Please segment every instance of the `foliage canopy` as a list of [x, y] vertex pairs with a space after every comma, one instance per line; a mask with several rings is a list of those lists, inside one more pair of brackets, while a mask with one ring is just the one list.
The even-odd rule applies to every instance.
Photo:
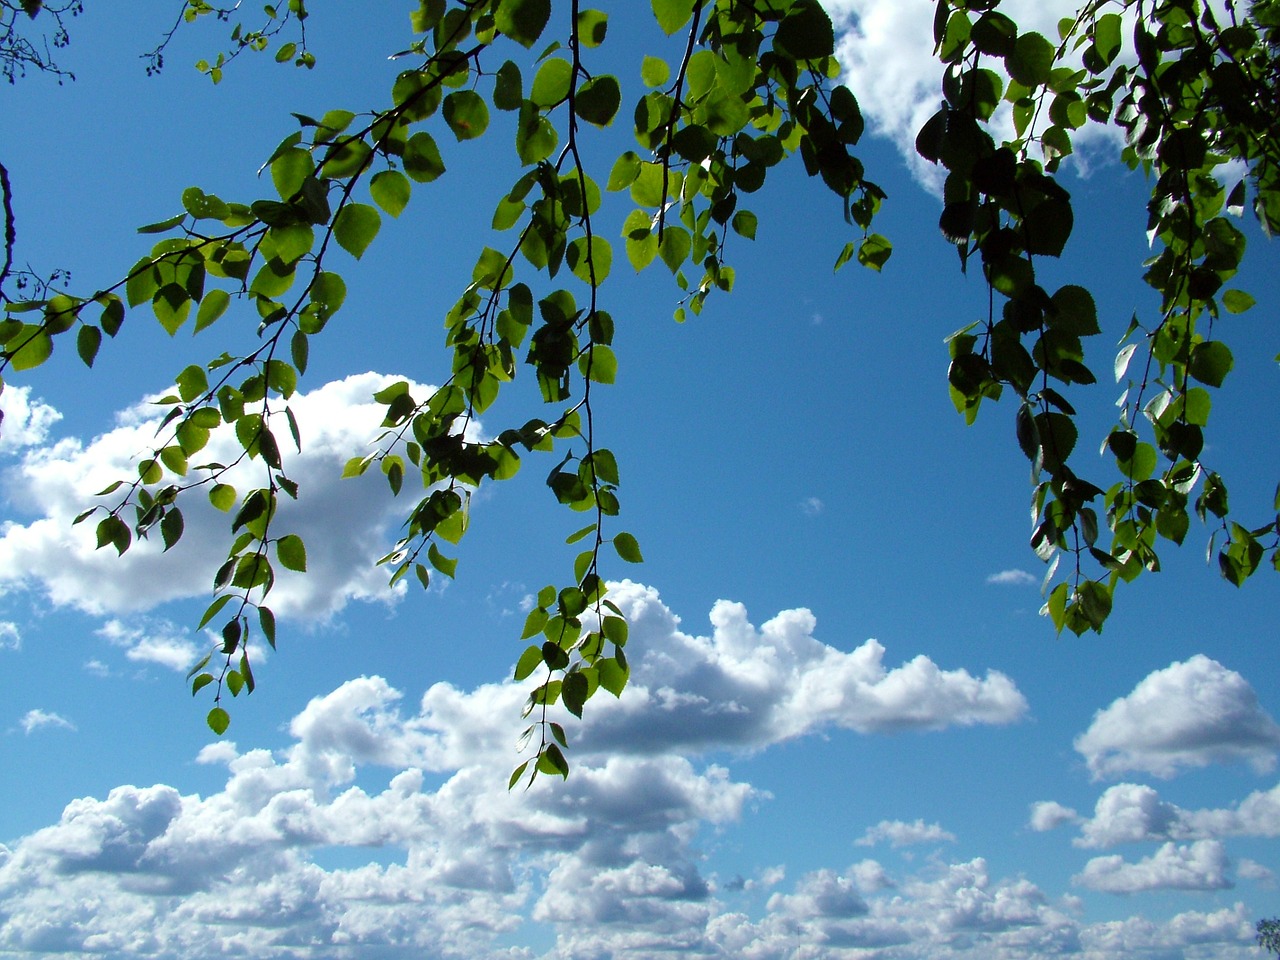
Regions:
[[[307, 495], [289, 476], [287, 447], [303, 442], [290, 406], [314, 343], [344, 304], [347, 286], [333, 263], [335, 246], [358, 260], [376, 243], [383, 220], [424, 204], [447, 173], [438, 140], [492, 141], [507, 129], [522, 173], [493, 192], [492, 226], [508, 240], [481, 250], [443, 326], [452, 375], [428, 397], [399, 381], [374, 396], [386, 411], [375, 452], [349, 460], [345, 475], [380, 471], [395, 494], [416, 474], [424, 491], [406, 507], [402, 536], [383, 559], [393, 580], [453, 576], [475, 489], [513, 476], [534, 453], [549, 457], [548, 490], [580, 519], [567, 542], [582, 545], [565, 584], [543, 587], [525, 623], [515, 679], [533, 683], [526, 707], [533, 754], [510, 779], [568, 773], [565, 730], [547, 712], [557, 701], [577, 716], [600, 687], [618, 696], [627, 682], [627, 622], [606, 595], [606, 569], [643, 560], [639, 542], [619, 525], [621, 468], [594, 424], [593, 399], [618, 372], [608, 280], [623, 255], [633, 270], [666, 269], [681, 292], [676, 320], [699, 314], [710, 296], [733, 290], [732, 246], [755, 237], [757, 218], [746, 204], [792, 156], [837, 196], [854, 235], [835, 261], [881, 270], [893, 248], [872, 226], [885, 197], [857, 155], [865, 125], [855, 91], [840, 84], [832, 20], [817, 0], [651, 0], [652, 14], [671, 48], [646, 50], [638, 79], [598, 72], [599, 47], [628, 42], [610, 34], [608, 13], [568, 0], [419, 0], [411, 13], [404, 68], [376, 110], [302, 115], [266, 161], [275, 195], [229, 200], [190, 186], [175, 216], [139, 228], [156, 242], [117, 282], [87, 292], [13, 269], [16, 238], [6, 176], [0, 370], [7, 378], [43, 364], [66, 341], [88, 366], [131, 314], [149, 312], [170, 335], [189, 324], [198, 332], [237, 312], [257, 318], [257, 339], [177, 373], [156, 447], [76, 521], [94, 523], [98, 545], [121, 553], [157, 534], [166, 551], [183, 537], [183, 506], [202, 496], [227, 515], [231, 544], [200, 625], [220, 627], [222, 642], [190, 673], [193, 693], [212, 688], [211, 729], [228, 729], [225, 695], [254, 690], [248, 643], [253, 630], [275, 645], [276, 621], [267, 601], [278, 569], [306, 571], [306, 544], [275, 521], [281, 499]], [[1239, 586], [1267, 562], [1280, 569], [1279, 495], [1262, 522], [1242, 522], [1228, 507], [1228, 488], [1205, 452], [1214, 396], [1235, 364], [1218, 321], [1254, 306], [1250, 294], [1230, 285], [1245, 255], [1245, 236], [1233, 221], [1250, 208], [1268, 234], [1280, 226], [1280, 74], [1275, 57], [1280, 1], [1219, 13], [1195, 0], [1089, 0], [1050, 37], [1024, 30], [992, 0], [938, 0], [933, 28], [943, 104], [918, 132], [916, 151], [945, 174], [940, 229], [991, 292], [988, 317], [950, 335], [948, 385], [957, 410], [971, 423], [984, 403], [1013, 393], [1016, 441], [1033, 466], [1032, 548], [1048, 565], [1045, 612], [1059, 631], [1102, 630], [1119, 586], [1159, 567], [1162, 542], [1183, 543], [1193, 512], [1209, 525], [1221, 575]], [[1083, 284], [1042, 287], [1043, 265], [1067, 248], [1075, 218], [1058, 170], [1082, 133], [1109, 126], [1121, 134], [1120, 158], [1151, 182], [1147, 225], [1155, 249], [1143, 276], [1160, 298], [1152, 316], [1134, 316], [1116, 354], [1090, 347], [1102, 330], [1093, 295]], [[265, 51], [280, 63], [312, 68], [304, 0], [288, 0], [256, 26], [235, 22], [227, 51], [196, 64], [215, 84], [241, 52]], [[1117, 422], [1101, 433], [1115, 473], [1090, 479], [1077, 472], [1081, 427], [1065, 388], [1096, 384], [1099, 365], [1127, 386]], [[80, 4], [0, 3], [6, 74], [60, 69], [22, 34], [20, 16], [56, 18], [55, 46]], [[469, 429], [528, 368], [546, 412], [475, 437]], [[584, 160], [597, 130], [630, 123], [635, 142], [603, 170]], [[232, 464], [201, 461], [212, 430], [233, 430], [242, 452]], [[200, 0], [185, 0], [179, 22], [238, 15]], [[241, 462], [259, 465], [259, 486], [236, 490], [226, 473]], [[612, 191], [632, 201], [622, 222], [605, 222], [601, 196]], [[165, 40], [148, 57], [148, 72], [162, 68]]]

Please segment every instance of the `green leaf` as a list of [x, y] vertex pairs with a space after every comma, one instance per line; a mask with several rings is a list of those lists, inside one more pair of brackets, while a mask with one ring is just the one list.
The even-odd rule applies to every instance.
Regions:
[[314, 164], [310, 152], [299, 148], [292, 148], [282, 152], [271, 162], [271, 177], [280, 197], [284, 202], [292, 199], [302, 188], [303, 183], [314, 171]]
[[503, 111], [513, 111], [519, 109], [523, 98], [523, 89], [521, 72], [516, 64], [508, 59], [499, 69], [496, 74], [493, 95], [493, 103], [496, 108]]
[[216, 288], [209, 291], [203, 299], [197, 312], [195, 327], [195, 333], [199, 332], [218, 320], [228, 308], [230, 303], [230, 295], [223, 289]]
[[864, 239], [858, 247], [857, 256], [858, 262], [863, 266], [879, 272], [892, 254], [892, 243], [885, 237], [879, 234], [872, 234]]
[[428, 549], [428, 559], [432, 566], [443, 574], [452, 578], [455, 576], [457, 564], [458, 562], [456, 558], [450, 558], [446, 556], [439, 551], [433, 542]]
[[359, 260], [379, 231], [382, 219], [374, 206], [358, 203], [348, 203], [339, 213], [335, 221], [333, 230], [335, 238], [341, 246]]
[[799, 60], [811, 60], [831, 56], [834, 52], [834, 31], [830, 17], [816, 0], [795, 0], [787, 14], [778, 25], [774, 38], [774, 44]]
[[692, 16], [695, 0], [652, 0], [652, 7], [655, 18], [661, 29], [668, 35], [673, 34], [683, 26]]
[[494, 14], [494, 24], [501, 33], [527, 48], [531, 48], [538, 40], [546, 26], [551, 14], [551, 0], [501, 0]]
[[290, 534], [279, 539], [276, 544], [277, 555], [281, 564], [287, 569], [299, 572], [305, 572], [307, 568], [306, 553], [304, 543], [298, 535]]
[[543, 63], [536, 74], [530, 93], [530, 100], [540, 108], [550, 108], [562, 102], [567, 98], [571, 84], [573, 69], [569, 61], [562, 58], [551, 58]]
[[689, 232], [681, 227], [668, 224], [665, 228], [661, 239], [658, 243], [658, 254], [673, 274], [677, 273], [689, 255], [691, 247], [691, 238]]
[[406, 143], [403, 161], [404, 172], [413, 180], [419, 182], [432, 182], [445, 172], [445, 167], [434, 139], [427, 132], [417, 132]]
[[666, 61], [657, 57], [646, 55], [642, 59], [641, 77], [646, 86], [657, 88], [666, 85], [670, 78], [670, 68]]
[[164, 233], [183, 222], [187, 214], [181, 213], [162, 221], [150, 224], [137, 228], [138, 233], [145, 234]]
[[1011, 52], [1005, 57], [1006, 67], [1011, 77], [1025, 87], [1032, 89], [1047, 82], [1053, 65], [1055, 51], [1053, 45], [1040, 34], [1035, 32], [1028, 32], [1018, 37]]
[[580, 672], [575, 671], [566, 675], [562, 685], [561, 696], [565, 706], [571, 714], [581, 719], [584, 705], [589, 695], [589, 685], [586, 677]]
[[628, 563], [643, 563], [643, 558], [638, 543], [635, 537], [629, 533], [621, 532], [614, 536], [613, 541], [614, 547], [620, 558]]
[[211, 503], [215, 508], [223, 512], [227, 512], [235, 506], [237, 495], [236, 490], [233, 486], [223, 483], [218, 483], [211, 488], [208, 495]]
[[97, 327], [88, 324], [82, 325], [77, 335], [77, 351], [82, 361], [87, 367], [92, 367], [100, 346], [102, 338], [102, 331]]
[[604, 127], [611, 123], [621, 104], [621, 93], [617, 78], [607, 75], [601, 75], [593, 78], [579, 88], [575, 97], [575, 112], [583, 119], [597, 126]]
[[1223, 304], [1227, 311], [1234, 314], [1239, 314], [1245, 312], [1255, 305], [1256, 301], [1251, 295], [1244, 291], [1236, 289], [1228, 289], [1222, 295]]
[[612, 259], [612, 248], [608, 241], [597, 234], [592, 236], [589, 248], [586, 236], [575, 238], [567, 247], [565, 255], [566, 262], [574, 276], [586, 283], [598, 285], [604, 282], [610, 271]]
[[555, 150], [558, 143], [558, 134], [555, 127], [538, 109], [532, 101], [525, 101], [521, 106], [516, 135], [516, 149], [521, 162], [527, 165], [537, 163], [548, 158]]
[[443, 105], [443, 113], [445, 120], [459, 142], [474, 139], [483, 135], [489, 123], [489, 114], [487, 104], [481, 96], [472, 90], [461, 90], [452, 93], [445, 97]]
[[228, 729], [230, 722], [229, 714], [225, 710], [220, 707], [215, 707], [209, 711], [206, 720], [207, 724], [214, 733], [220, 736]]
[[522, 654], [517, 663], [514, 673], [514, 679], [518, 682], [527, 679], [543, 662], [543, 655], [541, 646], [531, 644]]
[[411, 197], [411, 183], [405, 175], [397, 170], [384, 170], [375, 175], [370, 182], [370, 192], [374, 201], [384, 212], [393, 217], [398, 217], [406, 207]]
[[32, 369], [44, 363], [52, 354], [53, 344], [51, 337], [37, 325], [23, 325], [16, 336], [8, 342], [18, 345], [10, 356], [10, 365], [16, 372]]
[[620, 697], [629, 678], [629, 670], [615, 658], [603, 658], [596, 663], [596, 667], [600, 686], [616, 697]]
[[1233, 367], [1234, 361], [1230, 348], [1220, 341], [1209, 341], [1196, 344], [1191, 351], [1189, 370], [1190, 375], [1201, 382], [1213, 387], [1221, 387], [1227, 375]]
[[577, 34], [583, 46], [589, 48], [599, 47], [604, 41], [607, 31], [607, 14], [602, 11], [593, 9], [584, 9], [579, 12], [576, 24]]

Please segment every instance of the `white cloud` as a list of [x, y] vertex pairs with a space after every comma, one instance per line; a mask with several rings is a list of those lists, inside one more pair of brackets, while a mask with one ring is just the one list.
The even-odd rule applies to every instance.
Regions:
[[854, 843], [861, 846], [871, 846], [888, 841], [893, 848], [911, 845], [946, 842], [955, 842], [955, 836], [942, 828], [940, 824], [925, 824], [921, 818], [913, 822], [882, 820], [876, 825], [867, 829], [865, 834]]
[[0, 621], [0, 650], [18, 651], [22, 646], [21, 632], [17, 624], [10, 621]]
[[1141, 956], [1162, 957], [1225, 957], [1255, 960], [1257, 953], [1253, 939], [1253, 921], [1244, 904], [1238, 902], [1231, 907], [1209, 912], [1189, 911], [1175, 915], [1168, 923], [1158, 924], [1141, 917], [1095, 924], [1081, 932], [1080, 939], [1088, 957], [1120, 958]]
[[[916, 133], [942, 104], [942, 68], [934, 58], [932, 29], [934, 5], [920, 0], [823, 0], [838, 28], [836, 56], [844, 68], [843, 80], [854, 92], [871, 131], [893, 141], [916, 180], [940, 195], [943, 172], [915, 154]], [[1037, 31], [1054, 42], [1058, 38], [1056, 24], [1063, 16], [1074, 16], [1078, 5], [1074, 0], [1004, 0], [999, 11], [1016, 21], [1022, 34]], [[1091, 127], [1072, 134], [1077, 156], [1098, 142], [1118, 139], [1116, 134]], [[997, 143], [1014, 135], [1008, 105], [996, 112], [991, 131]], [[1003, 67], [997, 58], [986, 58], [983, 66], [999, 71]]]
[[945, 670], [923, 655], [891, 669], [884, 666], [885, 647], [870, 639], [848, 653], [815, 639], [816, 620], [807, 609], [784, 611], [757, 628], [741, 604], [720, 600], [711, 609], [711, 637], [689, 636], [651, 588], [625, 581], [615, 586], [611, 595], [630, 621], [631, 635], [645, 654], [633, 667], [626, 697], [593, 707], [594, 719], [583, 735], [592, 750], [644, 752], [677, 748], [695, 751], [717, 747], [755, 749], [834, 726], [866, 733], [943, 729], [952, 725], [1007, 724], [1020, 720], [1027, 711], [1026, 701], [1010, 678], [993, 670], [980, 679], [963, 669]]
[[21, 718], [19, 722], [24, 732], [28, 735], [45, 728], [60, 729], [75, 731], [76, 727], [72, 722], [56, 713], [36, 708], [30, 710]]
[[[527, 792], [504, 789], [511, 756], [509, 719], [524, 696], [514, 683], [488, 685], [466, 692], [438, 683], [413, 707], [379, 678], [360, 678], [314, 700], [290, 723], [291, 747], [276, 753], [214, 742], [199, 752], [200, 764], [226, 767], [226, 784], [200, 797], [166, 785], [117, 787], [103, 799], [83, 798], [68, 805], [59, 822], [22, 838], [0, 854], [0, 953], [89, 953], [155, 960], [204, 960], [233, 953], [245, 956], [421, 955], [512, 960], [536, 955], [503, 944], [551, 938], [550, 958], [671, 955], [818, 958], [853, 949], [892, 949], [900, 960], [1049, 957], [1079, 953], [1081, 942], [1209, 943], [1247, 948], [1251, 940], [1230, 917], [1196, 914], [1119, 933], [1083, 924], [1026, 878], [995, 879], [983, 860], [927, 864], [919, 875], [891, 878], [875, 860], [807, 872], [785, 888], [783, 867], [763, 869], [753, 887], [775, 890], [751, 915], [730, 907], [701, 873], [700, 830], [741, 820], [760, 793], [716, 764], [699, 766], [672, 754], [602, 754], [586, 748], [596, 713], [589, 711], [568, 782], [540, 780]], [[325, 849], [370, 850], [365, 865], [320, 866]], [[1132, 954], [1100, 947], [1089, 960], [1127, 960]]]
[[[72, 437], [25, 453], [6, 478], [10, 499], [37, 518], [27, 523], [9, 522], [0, 529], [0, 586], [40, 589], [57, 605], [70, 605], [93, 614], [121, 614], [148, 610], [168, 600], [210, 594], [214, 572], [226, 557], [231, 517], [212, 508], [201, 490], [193, 490], [182, 499], [185, 537], [166, 555], [157, 536], [135, 545], [122, 557], [95, 547], [93, 519], [73, 528], [71, 519], [96, 501], [91, 495], [118, 478], [134, 474], [133, 459], [150, 448], [164, 408], [142, 403], [120, 415], [117, 427], [87, 443]], [[300, 502], [283, 501], [275, 524], [280, 531], [301, 534], [307, 546], [308, 574], [297, 576], [281, 570], [270, 601], [277, 614], [306, 618], [326, 618], [353, 599], [390, 601], [386, 570], [373, 566], [389, 545], [388, 529], [398, 508], [380, 475], [341, 480], [342, 465], [376, 436], [384, 411], [370, 396], [394, 378], [365, 372], [297, 394], [289, 401], [302, 433], [302, 453], [296, 453], [286, 438], [282, 443], [287, 473], [301, 486]], [[215, 431], [201, 458], [230, 463], [239, 453], [238, 442], [224, 430]], [[257, 461], [234, 467], [226, 480], [242, 492], [262, 483]]]
[[186, 631], [166, 621], [152, 622], [144, 621], [142, 625], [134, 626], [113, 618], [96, 631], [97, 635], [105, 639], [114, 646], [125, 648], [125, 657], [130, 660], [145, 663], [154, 663], [172, 670], [185, 672], [207, 648], [208, 644], [199, 644], [187, 635]]
[[1040, 582], [1038, 578], [1031, 574], [1019, 569], [1009, 569], [989, 575], [986, 579], [986, 583], [996, 585], [1011, 585], [1016, 586], [1035, 585]]
[[1260, 707], [1255, 693], [1242, 676], [1201, 654], [1148, 675], [1128, 694], [1096, 714], [1088, 730], [1076, 738], [1074, 748], [1084, 756], [1095, 779], [1141, 770], [1166, 779], [1184, 768], [1246, 760], [1261, 772], [1274, 768], [1276, 751], [1280, 748], [1280, 726]]
[[1032, 830], [1039, 832], [1046, 832], [1068, 823], [1076, 822], [1080, 819], [1078, 813], [1073, 809], [1053, 801], [1040, 801], [1032, 804], [1029, 825]]
[[1214, 840], [1202, 840], [1186, 846], [1180, 846], [1168, 841], [1154, 854], [1136, 863], [1127, 863], [1119, 854], [1091, 859], [1080, 874], [1073, 878], [1073, 883], [1096, 891], [1125, 894], [1156, 890], [1216, 890], [1232, 888], [1233, 884], [1227, 875], [1229, 864], [1224, 845]]
[[1268, 791], [1254, 791], [1234, 808], [1187, 810], [1162, 800], [1154, 789], [1145, 785], [1121, 783], [1107, 789], [1097, 801], [1093, 817], [1082, 823], [1080, 837], [1073, 841], [1076, 846], [1088, 848], [1105, 848], [1125, 843], [1176, 840], [1215, 839], [1233, 836], [1280, 837], [1280, 784]]
[[51, 426], [63, 418], [61, 413], [40, 399], [32, 400], [29, 386], [3, 386], [0, 397], [0, 454], [15, 454], [23, 448], [44, 444]]
[[1247, 858], [1241, 858], [1237, 865], [1237, 874], [1242, 879], [1248, 879], [1273, 890], [1276, 884], [1276, 873], [1265, 866]]
[[817, 497], [810, 497], [802, 501], [800, 506], [803, 513], [808, 516], [816, 516], [823, 512], [825, 506], [822, 500]]

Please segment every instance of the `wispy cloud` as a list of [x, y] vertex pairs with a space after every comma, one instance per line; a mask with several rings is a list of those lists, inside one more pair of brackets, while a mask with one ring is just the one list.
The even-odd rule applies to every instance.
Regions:
[[1010, 569], [987, 575], [986, 584], [999, 585], [1011, 585], [1016, 586], [1035, 585], [1039, 583], [1040, 579], [1025, 571], [1018, 569]]
[[39, 708], [30, 710], [21, 718], [19, 722], [25, 734], [30, 735], [35, 732], [47, 728], [68, 730], [74, 732], [77, 728], [72, 722], [56, 713], [43, 710]]

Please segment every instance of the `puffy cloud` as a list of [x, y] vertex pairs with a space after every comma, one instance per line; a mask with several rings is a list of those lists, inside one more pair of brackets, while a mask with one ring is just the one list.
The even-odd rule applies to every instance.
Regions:
[[[148, 610], [167, 600], [209, 594], [213, 575], [225, 557], [230, 518], [214, 509], [198, 489], [181, 500], [185, 524], [184, 539], [165, 555], [158, 537], [135, 544], [122, 558], [96, 548], [93, 519], [73, 528], [72, 519], [91, 504], [111, 502], [91, 495], [121, 477], [134, 474], [133, 460], [151, 448], [164, 410], [146, 402], [119, 414], [117, 427], [87, 442], [72, 437], [23, 453], [20, 463], [8, 471], [6, 488], [11, 501], [37, 518], [27, 523], [8, 522], [0, 530], [0, 587], [41, 588], [56, 605], [70, 605], [94, 614], [120, 614]], [[328, 617], [352, 599], [390, 600], [385, 571], [373, 563], [388, 548], [387, 528], [394, 516], [394, 502], [380, 477], [341, 479], [342, 464], [376, 436], [384, 411], [370, 396], [394, 378], [366, 372], [320, 386], [289, 401], [302, 435], [302, 453], [284, 444], [285, 470], [302, 488], [301, 501], [283, 501], [276, 522], [280, 530], [300, 534], [307, 545], [308, 572], [304, 577], [281, 570], [271, 601], [276, 613], [306, 618]], [[202, 455], [210, 461], [233, 462], [240, 453], [238, 442], [226, 429], [215, 431]], [[225, 480], [243, 491], [262, 484], [257, 461], [234, 466]], [[170, 649], [161, 658], [174, 659]]]
[[1280, 784], [1268, 791], [1254, 791], [1234, 808], [1187, 810], [1162, 800], [1154, 789], [1145, 785], [1122, 783], [1108, 788], [1097, 801], [1093, 817], [1082, 823], [1080, 837], [1073, 841], [1076, 846], [1088, 848], [1105, 848], [1124, 843], [1150, 841], [1214, 839], [1232, 836], [1280, 837]]
[[[854, 91], [871, 130], [893, 142], [919, 182], [940, 194], [942, 181], [940, 171], [916, 155], [914, 144], [918, 131], [940, 106], [942, 69], [933, 56], [932, 5], [886, 0], [823, 0], [839, 30], [836, 55], [845, 70], [843, 80]], [[1071, 0], [1004, 0], [1000, 11], [1014, 19], [1022, 33], [1034, 31], [1056, 41], [1058, 19], [1075, 14], [1078, 4]], [[1014, 135], [1007, 105], [996, 113], [992, 131], [997, 141]], [[1077, 151], [1108, 135], [1090, 128], [1072, 135]], [[994, 70], [1001, 66], [994, 57], [983, 62]]]
[[7, 650], [16, 651], [21, 649], [22, 643], [21, 631], [17, 625], [10, 621], [0, 621], [0, 650]]
[[583, 736], [589, 749], [612, 751], [698, 750], [719, 747], [756, 749], [832, 726], [866, 733], [942, 729], [952, 725], [1003, 724], [1019, 721], [1027, 711], [1026, 700], [1008, 677], [994, 670], [979, 678], [962, 669], [944, 670], [922, 655], [892, 669], [885, 667], [885, 647], [870, 639], [848, 653], [815, 639], [816, 620], [807, 609], [784, 611], [757, 628], [751, 623], [742, 604], [719, 600], [711, 610], [711, 637], [687, 635], [653, 589], [626, 581], [615, 586], [611, 596], [631, 621], [631, 634], [646, 653], [633, 667], [627, 697], [592, 708], [595, 717]]
[[1077, 822], [1080, 818], [1075, 810], [1053, 801], [1041, 801], [1032, 804], [1029, 825], [1032, 830], [1039, 832], [1046, 832], [1068, 823]]
[[883, 820], [869, 829], [854, 843], [861, 846], [871, 846], [887, 841], [894, 848], [910, 845], [946, 842], [955, 842], [955, 836], [936, 823], [926, 825], [922, 819], [918, 819], [912, 823], [898, 820]]
[[62, 419], [62, 413], [40, 399], [32, 400], [29, 386], [5, 386], [0, 396], [0, 454], [15, 454], [23, 448], [35, 446], [44, 443], [52, 426]]
[[1216, 840], [1201, 840], [1187, 846], [1179, 846], [1171, 842], [1165, 843], [1152, 856], [1135, 863], [1127, 863], [1119, 854], [1090, 859], [1082, 872], [1073, 878], [1073, 883], [1097, 891], [1124, 894], [1155, 890], [1215, 890], [1232, 888], [1233, 884], [1227, 876], [1229, 864], [1224, 846]]
[[[1243, 903], [1237, 903], [1232, 907], [1209, 912], [1189, 911], [1178, 914], [1166, 923], [1156, 923], [1141, 917], [1095, 924], [1081, 931], [1080, 939], [1088, 957], [1173, 957], [1197, 955], [1248, 958], [1256, 958], [1257, 954], [1253, 941], [1253, 923]], [[1218, 948], [1213, 954], [1198, 952], [1212, 947]], [[1186, 952], [1188, 947], [1199, 949], [1195, 955]]]
[[[356, 678], [305, 705], [287, 726], [290, 744], [277, 752], [212, 742], [196, 756], [205, 778], [225, 767], [225, 782], [200, 796], [166, 784], [116, 787], [105, 796], [69, 803], [59, 821], [0, 849], [0, 953], [97, 953], [129, 960], [203, 960], [234, 953], [248, 958], [423, 955], [484, 960], [535, 956], [508, 943], [544, 942], [549, 960], [611, 956], [837, 957], [850, 950], [888, 950], [899, 960], [1003, 960], [1077, 953], [1092, 929], [1025, 877], [993, 878], [982, 858], [955, 864], [932, 858], [913, 875], [891, 876], [876, 860], [810, 870], [789, 883], [781, 866], [758, 870], [755, 880], [718, 884], [706, 874], [702, 838], [746, 818], [767, 796], [720, 764], [681, 757], [685, 749], [762, 748], [782, 738], [842, 725], [853, 715], [868, 732], [943, 725], [936, 705], [902, 723], [886, 711], [899, 700], [876, 687], [932, 674], [926, 670], [898, 680], [862, 647], [845, 654], [814, 639], [811, 616], [784, 612], [756, 630], [736, 605], [717, 605], [711, 637], [689, 637], [653, 590], [624, 583], [611, 594], [635, 617], [634, 685], [621, 700], [594, 700], [575, 738], [572, 776], [565, 782], [540, 777], [529, 790], [506, 791], [506, 775], [513, 762], [510, 724], [526, 694], [517, 683], [486, 684], [470, 690], [435, 683], [415, 703], [377, 676]], [[770, 718], [798, 706], [786, 684], [810, 685], [814, 672], [842, 673], [857, 656], [878, 666], [857, 682], [837, 676], [837, 686], [871, 704], [825, 703], [789, 726], [739, 717], [754, 710]], [[662, 708], [704, 710], [724, 693], [734, 705], [732, 723], [688, 733], [660, 745], [658, 733], [672, 728]], [[1178, 921], [1200, 942], [1249, 947], [1230, 923]], [[876, 828], [885, 838], [942, 837], [937, 825], [888, 822]], [[1151, 924], [1148, 938], [1176, 945], [1179, 934], [1166, 924]], [[1130, 954], [1100, 948], [1088, 960], [1128, 960]], [[915, 698], [931, 696], [936, 680], [916, 688]]]
[[1246, 760], [1260, 771], [1272, 770], [1280, 743], [1280, 727], [1259, 705], [1256, 694], [1240, 674], [1201, 654], [1148, 675], [1128, 694], [1096, 714], [1089, 729], [1075, 739], [1074, 748], [1084, 756], [1095, 779], [1141, 770], [1166, 779], [1184, 768]]
[[21, 718], [19, 722], [25, 734], [29, 735], [39, 730], [48, 728], [69, 730], [74, 732], [77, 728], [72, 722], [56, 713], [36, 708], [30, 710]]

